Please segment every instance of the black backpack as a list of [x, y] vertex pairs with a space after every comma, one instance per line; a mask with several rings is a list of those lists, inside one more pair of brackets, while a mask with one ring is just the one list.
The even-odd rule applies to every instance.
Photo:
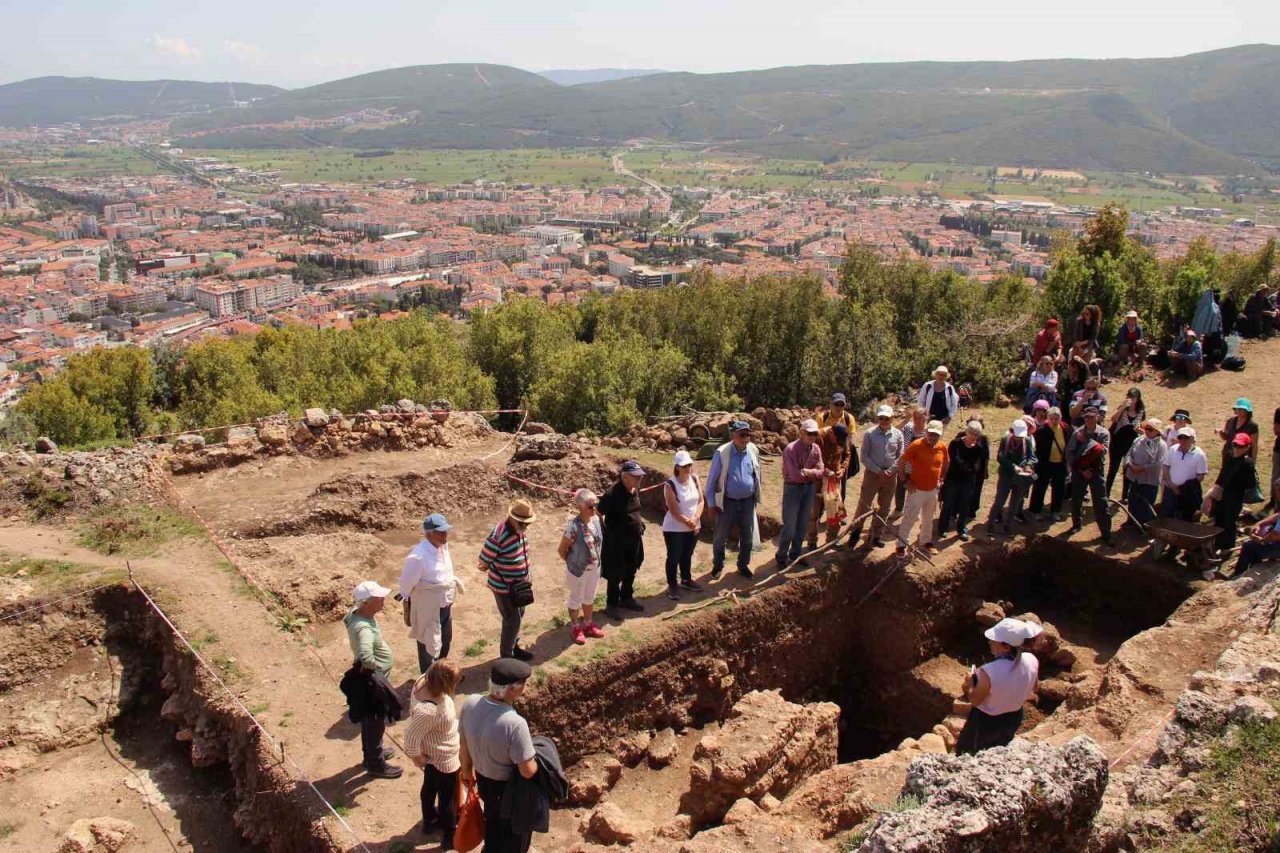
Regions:
[[1224, 369], [1238, 372], [1244, 370], [1246, 365], [1246, 359], [1239, 356], [1231, 356], [1221, 360], [1220, 367]]

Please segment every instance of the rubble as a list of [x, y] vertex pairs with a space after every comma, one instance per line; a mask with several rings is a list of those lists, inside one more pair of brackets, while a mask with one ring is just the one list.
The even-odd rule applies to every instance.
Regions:
[[136, 827], [128, 821], [110, 817], [95, 817], [76, 820], [63, 837], [57, 853], [115, 853], [127, 846], [137, 833]]

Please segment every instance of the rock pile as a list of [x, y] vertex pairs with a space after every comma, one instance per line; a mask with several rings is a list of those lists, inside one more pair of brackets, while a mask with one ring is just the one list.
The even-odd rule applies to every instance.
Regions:
[[84, 512], [98, 505], [119, 501], [149, 500], [158, 493], [151, 459], [154, 451], [146, 448], [112, 448], [99, 451], [62, 453], [51, 443], [49, 452], [33, 453], [20, 449], [0, 453], [0, 514], [9, 515], [26, 510], [45, 517]]
[[696, 450], [704, 440], [722, 441], [727, 439], [730, 424], [736, 420], [744, 420], [751, 426], [754, 442], [764, 450], [779, 452], [799, 435], [799, 424], [805, 419], [813, 416], [812, 410], [805, 408], [784, 409], [758, 408], [749, 413], [713, 413], [693, 414], [662, 420], [652, 424], [636, 424], [621, 435], [602, 439], [601, 444], [607, 447], [640, 449], [654, 451], [673, 451], [681, 448]]
[[426, 447], [451, 447], [490, 436], [495, 431], [482, 416], [469, 413], [450, 413], [404, 400], [396, 406], [367, 411], [348, 417], [335, 410], [307, 409], [300, 420], [283, 415], [261, 419], [256, 427], [232, 428], [225, 444], [208, 447], [204, 438], [196, 434], [181, 434], [173, 443], [169, 466], [173, 474], [197, 473], [237, 465], [258, 457], [297, 455], [318, 458], [342, 457], [354, 452], [377, 450], [408, 450]]

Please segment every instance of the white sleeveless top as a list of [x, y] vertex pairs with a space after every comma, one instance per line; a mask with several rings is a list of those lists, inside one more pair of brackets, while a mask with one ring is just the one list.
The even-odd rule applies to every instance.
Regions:
[[985, 664], [982, 668], [991, 680], [991, 690], [985, 700], [977, 707], [988, 715], [999, 715], [1019, 710], [1026, 700], [1030, 698], [1038, 678], [1038, 659], [1030, 653], [1021, 652], [1016, 660], [1001, 659]]
[[[700, 496], [699, 487], [696, 481], [696, 475], [691, 474], [688, 481], [682, 486], [677, 478], [671, 476], [666, 483], [674, 489], [677, 506], [681, 515], [692, 516], [697, 507]], [[661, 529], [667, 532], [674, 532], [687, 533], [692, 531], [678, 520], [668, 511], [664, 516]]]

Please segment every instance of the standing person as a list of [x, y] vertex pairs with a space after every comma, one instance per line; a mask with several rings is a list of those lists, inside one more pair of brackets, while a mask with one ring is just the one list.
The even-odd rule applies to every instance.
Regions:
[[1167, 445], [1172, 449], [1178, 447], [1178, 442], [1177, 433], [1183, 426], [1188, 427], [1192, 425], [1191, 417], [1188, 410], [1179, 408], [1175, 410], [1172, 416], [1170, 426], [1165, 430], [1164, 437]]
[[831, 396], [829, 410], [819, 410], [815, 417], [821, 429], [829, 429], [841, 423], [846, 431], [846, 461], [841, 476], [840, 492], [842, 501], [847, 497], [847, 480], [859, 473], [860, 462], [854, 440], [856, 433], [856, 421], [852, 414], [847, 411], [847, 398], [842, 392], [834, 392]]
[[971, 520], [972, 492], [978, 482], [978, 470], [988, 462], [987, 453], [978, 441], [982, 436], [982, 426], [976, 421], [970, 421], [963, 432], [952, 439], [948, 447], [949, 463], [942, 487], [942, 508], [939, 524], [939, 537], [945, 536], [954, 517], [958, 539], [965, 542], [969, 541], [968, 526]]
[[1045, 493], [1050, 490], [1049, 517], [1050, 522], [1060, 521], [1062, 506], [1066, 496], [1066, 449], [1070, 431], [1064, 423], [1060, 409], [1051, 406], [1047, 411], [1046, 423], [1035, 432], [1035, 447], [1037, 459], [1037, 478], [1031, 489], [1029, 512], [1038, 521], [1043, 514]]
[[1079, 532], [1083, 527], [1082, 518], [1083, 502], [1086, 491], [1090, 494], [1094, 517], [1101, 533], [1104, 544], [1112, 545], [1109, 507], [1104, 488], [1104, 469], [1110, 436], [1108, 432], [1099, 425], [1099, 410], [1092, 406], [1085, 409], [1083, 415], [1084, 425], [1073, 431], [1067, 447], [1068, 468], [1071, 480], [1072, 520], [1071, 534]]
[[525, 779], [533, 779], [539, 769], [527, 721], [512, 707], [523, 693], [532, 671], [528, 665], [516, 660], [500, 659], [491, 666], [487, 694], [481, 697], [469, 697], [463, 704], [460, 723], [460, 762], [463, 782], [477, 785], [485, 817], [484, 852], [489, 853], [528, 853], [533, 833], [515, 834], [509, 816], [503, 817], [503, 800], [509, 784], [517, 773]]
[[[386, 596], [392, 591], [369, 579], [356, 586], [353, 593], [354, 605], [343, 619], [354, 660], [353, 666], [368, 676], [381, 676], [384, 680], [389, 676], [393, 665], [392, 651], [384, 639], [376, 615], [384, 609]], [[391, 764], [386, 760], [394, 753], [383, 747], [382, 741], [389, 715], [383, 705], [376, 700], [376, 688], [369, 685], [371, 678], [364, 680], [364, 710], [360, 720], [361, 727], [362, 765], [370, 776], [387, 779], [397, 779], [404, 773], [400, 767]]]
[[785, 446], [782, 455], [782, 466], [784, 485], [782, 504], [782, 524], [775, 561], [778, 568], [782, 568], [799, 558], [818, 483], [830, 473], [824, 466], [821, 451], [818, 445], [819, 429], [815, 419], [806, 419], [800, 426], [800, 437]]
[[1107, 400], [1100, 390], [1100, 378], [1091, 374], [1085, 381], [1083, 388], [1074, 394], [1070, 402], [1070, 418], [1073, 426], [1078, 427], [1084, 424], [1084, 413], [1087, 408], [1093, 407], [1100, 412], [1107, 408]]
[[1034, 654], [1020, 650], [1026, 642], [1041, 633], [1042, 627], [1034, 623], [1006, 618], [984, 632], [995, 660], [975, 670], [964, 680], [962, 695], [972, 706], [965, 724], [957, 738], [956, 755], [970, 755], [989, 748], [1007, 745], [1012, 740], [1024, 719], [1023, 705], [1034, 696], [1038, 679], [1039, 663]]
[[530, 501], [518, 498], [510, 506], [507, 516], [494, 527], [484, 542], [478, 560], [478, 569], [487, 573], [487, 584], [494, 597], [501, 618], [500, 657], [531, 661], [534, 655], [519, 646], [519, 634], [525, 607], [532, 599], [526, 528], [537, 519]]
[[1115, 355], [1120, 362], [1141, 365], [1146, 356], [1146, 344], [1142, 327], [1139, 323], [1139, 315], [1135, 310], [1129, 310], [1125, 316], [1125, 321], [1119, 328], [1115, 345]]
[[1161, 435], [1162, 423], [1157, 419], [1151, 418], [1144, 421], [1141, 426], [1141, 437], [1132, 444], [1125, 459], [1125, 479], [1129, 486], [1128, 495], [1128, 508], [1134, 522], [1142, 526], [1155, 518], [1159, 487], [1170, 450]]
[[716, 521], [713, 549], [712, 581], [720, 578], [725, 560], [725, 550], [730, 531], [736, 525], [739, 531], [737, 570], [742, 577], [751, 578], [750, 556], [757, 525], [756, 510], [762, 493], [763, 481], [758, 449], [751, 440], [750, 425], [744, 421], [734, 421], [731, 425], [731, 441], [718, 448], [713, 456], [708, 476], [706, 504]]
[[1035, 370], [1031, 374], [1025, 399], [1024, 411], [1030, 412], [1035, 403], [1043, 401], [1050, 405], [1057, 405], [1057, 395], [1059, 376], [1050, 357], [1046, 355], [1040, 359]]
[[1191, 426], [1183, 426], [1177, 430], [1177, 446], [1169, 452], [1163, 476], [1164, 488], [1161, 510], [1162, 517], [1176, 518], [1188, 521], [1195, 521], [1202, 503], [1202, 482], [1208, 471], [1207, 456], [1195, 443], [1197, 434]]
[[871, 547], [885, 546], [882, 536], [886, 520], [889, 517], [898, 481], [899, 460], [907, 444], [903, 432], [892, 425], [893, 410], [891, 406], [881, 404], [876, 411], [876, 423], [864, 432], [861, 444], [861, 459], [864, 470], [857, 507], [853, 517], [857, 520], [850, 537], [850, 547], [855, 546], [861, 536], [866, 514], [870, 511], [873, 500], [876, 504], [875, 516], [871, 522]]
[[448, 545], [448, 534], [452, 528], [443, 514], [433, 513], [423, 521], [424, 538], [405, 559], [398, 584], [400, 597], [409, 603], [409, 636], [415, 640], [420, 673], [425, 673], [434, 661], [448, 656], [453, 638], [451, 612], [456, 593], [466, 591], [461, 578], [456, 577]]
[[1189, 326], [1185, 329], [1182, 337], [1168, 353], [1172, 370], [1176, 373], [1182, 373], [1190, 380], [1198, 379], [1204, 373], [1204, 355], [1201, 343], [1198, 339], [1195, 331]]
[[637, 461], [629, 460], [622, 464], [619, 478], [600, 500], [598, 508], [603, 518], [602, 574], [607, 583], [607, 613], [614, 618], [621, 618], [621, 610], [643, 613], [644, 607], [634, 597], [634, 578], [644, 559], [643, 537], [645, 525], [641, 512], [639, 489], [645, 473], [643, 468]]
[[[1124, 402], [1110, 418], [1109, 431], [1111, 438], [1109, 449], [1109, 461], [1105, 487], [1107, 496], [1111, 495], [1114, 480], [1121, 468], [1129, 449], [1137, 438], [1139, 426], [1146, 418], [1145, 408], [1140, 389], [1132, 386], [1127, 393]], [[1128, 496], [1127, 480], [1122, 480], [1121, 500], [1127, 500]]]
[[956, 389], [950, 382], [950, 371], [944, 364], [935, 368], [932, 382], [924, 384], [919, 391], [917, 403], [931, 419], [940, 421], [944, 426], [954, 418], [958, 409], [959, 399]]
[[1223, 467], [1233, 457], [1234, 451], [1233, 441], [1236, 435], [1245, 434], [1250, 438], [1250, 457], [1256, 464], [1259, 433], [1258, 425], [1253, 419], [1253, 406], [1249, 399], [1241, 397], [1236, 400], [1233, 406], [1233, 414], [1226, 422], [1223, 428], [1218, 431], [1219, 437], [1223, 440], [1222, 457]]
[[983, 417], [980, 413], [975, 413], [969, 423], [977, 423], [980, 432], [978, 441], [982, 454], [982, 458], [978, 471], [978, 479], [973, 490], [969, 515], [970, 519], [977, 518], [980, 508], [982, 490], [989, 473], [991, 458], [990, 444], [989, 439], [985, 433], [985, 425]]
[[1054, 365], [1063, 363], [1065, 359], [1063, 340], [1058, 319], [1051, 317], [1046, 320], [1042, 329], [1036, 333], [1032, 349], [1032, 362], [1038, 364], [1043, 356], [1049, 356]]
[[[935, 514], [937, 509], [939, 488], [948, 468], [949, 458], [947, 447], [940, 441], [944, 426], [937, 420], [930, 420], [926, 426], [924, 438], [916, 440], [904, 452], [901, 462], [900, 476], [907, 480], [907, 497], [898, 531], [897, 556], [905, 556], [913, 525], [919, 520], [920, 526], [918, 544], [932, 554], [938, 553], [933, 541]], [[909, 467], [911, 472], [909, 476], [904, 471]]]
[[1235, 546], [1238, 530], [1238, 522], [1246, 501], [1258, 491], [1258, 480], [1253, 460], [1250, 456], [1252, 440], [1248, 434], [1237, 433], [1232, 442], [1232, 457], [1225, 462], [1214, 485], [1205, 497], [1201, 511], [1205, 515], [1211, 517], [1215, 526], [1222, 528], [1215, 540], [1215, 546], [1220, 553], [1228, 552]]
[[1011, 522], [1014, 516], [1021, 514], [1024, 500], [1035, 473], [1036, 459], [1033, 441], [1028, 435], [1028, 424], [1020, 418], [1014, 422], [997, 447], [997, 488], [996, 495], [987, 520], [987, 528], [989, 535], [995, 536], [998, 522], [1003, 535], [1011, 534]]
[[[840, 421], [829, 427], [820, 428], [817, 444], [821, 453], [822, 463], [828, 473], [816, 485], [816, 490], [809, 518], [807, 549], [812, 550], [817, 547], [818, 523], [826, 513], [827, 519], [826, 542], [831, 543], [838, 533], [839, 525], [844, 515], [843, 495], [841, 491], [849, 462], [848, 450], [851, 443], [845, 424]], [[835, 502], [838, 508], [833, 512], [828, 512], [829, 495], [841, 494], [839, 500]]]
[[692, 559], [701, 527], [701, 519], [705, 504], [699, 479], [693, 471], [694, 460], [686, 450], [680, 450], [675, 454], [673, 476], [666, 481], [663, 492], [666, 511], [661, 525], [667, 553], [665, 566], [669, 600], [679, 600], [679, 587], [695, 592], [702, 588], [692, 579]]
[[[928, 411], [916, 405], [905, 420], [901, 428], [903, 439], [903, 451], [916, 440], [924, 437]], [[899, 478], [896, 485], [895, 496], [895, 511], [898, 515], [902, 514], [906, 493], [906, 484], [904, 480]]]
[[569, 614], [572, 640], [577, 645], [585, 644], [586, 638], [604, 638], [604, 631], [593, 621], [593, 609], [601, 575], [601, 560], [603, 531], [597, 511], [598, 497], [590, 489], [582, 488], [575, 492], [573, 499], [578, 512], [567, 524], [557, 552], [566, 565], [567, 610]]
[[459, 719], [454, 697], [461, 674], [456, 665], [446, 661], [436, 661], [415, 683], [412, 690], [413, 703], [404, 738], [404, 752], [424, 774], [420, 795], [422, 815], [422, 833], [426, 834], [438, 827], [441, 832], [440, 850], [453, 850], [458, 817], [457, 791], [459, 787], [460, 759]]

